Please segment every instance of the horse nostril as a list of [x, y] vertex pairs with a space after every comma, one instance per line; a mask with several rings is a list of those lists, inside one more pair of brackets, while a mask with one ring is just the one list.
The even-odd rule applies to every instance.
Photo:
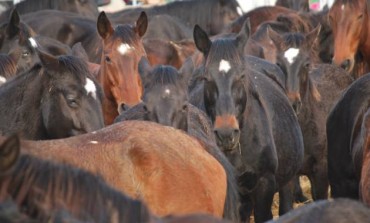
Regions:
[[216, 137], [218, 141], [222, 142], [223, 144], [227, 144], [234, 143], [236, 139], [238, 139], [240, 132], [240, 130], [238, 129], [227, 128], [223, 129], [215, 129], [214, 132]]
[[349, 69], [350, 65], [350, 61], [351, 60], [347, 59], [345, 61], [344, 60], [340, 66], [342, 68], [347, 71]]
[[126, 111], [131, 108], [130, 107], [130, 106], [127, 105], [123, 103], [119, 105], [118, 108], [118, 113], [121, 114], [121, 113]]

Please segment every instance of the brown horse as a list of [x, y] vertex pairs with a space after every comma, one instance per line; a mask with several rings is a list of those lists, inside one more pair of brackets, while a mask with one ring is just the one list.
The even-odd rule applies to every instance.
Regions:
[[[100, 177], [79, 169], [39, 159], [30, 155], [20, 155], [20, 142], [18, 137], [14, 136], [7, 139], [0, 147], [0, 218], [1, 222], [8, 222], [12, 219], [18, 218], [18, 222], [31, 222], [27, 220], [37, 220], [37, 222], [107, 222], [120, 222], [124, 223], [133, 222], [150, 222], [154, 223], [167, 222], [195, 222], [221, 222], [223, 221], [204, 215], [197, 215], [180, 218], [164, 219], [159, 219], [152, 215], [146, 205], [139, 201], [132, 200], [125, 195], [107, 185], [104, 180]], [[158, 177], [164, 173], [157, 172], [151, 177]], [[8, 216], [6, 212], [14, 213], [12, 217]]]
[[221, 164], [206, 151], [199, 141], [177, 130], [149, 122], [127, 121], [110, 126], [96, 132], [62, 140], [38, 141], [22, 141], [22, 147], [25, 152], [44, 158], [70, 164], [101, 175], [110, 185], [130, 196], [144, 201], [154, 213], [160, 216], [171, 214], [208, 213], [222, 218], [225, 201], [227, 181], [225, 172]]
[[[333, 30], [334, 40], [334, 50], [333, 63], [337, 64], [347, 71], [352, 72], [359, 61], [355, 60], [359, 53], [363, 58], [364, 63], [369, 67], [370, 55], [370, 40], [368, 37], [370, 33], [370, 15], [369, 13], [370, 1], [362, 0], [337, 0], [330, 9], [329, 14], [329, 20]], [[369, 70], [368, 67], [363, 69], [354, 74], [355, 79], [361, 76]]]
[[145, 50], [141, 40], [141, 38], [145, 33], [148, 23], [146, 14], [143, 11], [137, 21], [135, 26], [129, 25], [119, 25], [114, 28], [103, 11], [99, 16], [97, 22], [97, 30], [103, 41], [102, 47], [101, 66], [98, 74], [98, 78], [104, 90], [105, 98], [103, 102], [103, 107], [105, 124], [112, 124], [116, 116], [124, 110], [141, 102], [141, 98], [143, 91], [141, 80], [138, 70], [138, 64], [142, 56], [146, 56]]

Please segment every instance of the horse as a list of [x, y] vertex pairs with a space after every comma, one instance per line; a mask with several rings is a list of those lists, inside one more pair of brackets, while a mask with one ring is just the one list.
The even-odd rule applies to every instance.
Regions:
[[307, 223], [314, 222], [339, 223], [344, 223], [348, 222], [359, 223], [366, 222], [370, 217], [370, 209], [363, 204], [355, 200], [347, 199], [341, 198], [343, 199], [326, 200], [318, 201], [305, 205], [294, 210], [282, 216], [275, 220], [272, 220], [266, 223]]
[[21, 14], [25, 14], [31, 12], [47, 9], [53, 9], [62, 11], [66, 11], [74, 13], [94, 19], [95, 19], [98, 14], [98, 8], [95, 0], [83, 0], [85, 1], [77, 0], [61, 0], [57, 1], [51, 0], [37, 0], [37, 2], [30, 0], [27, 0], [19, 2], [12, 7], [3, 12], [0, 16], [0, 22], [7, 18], [13, 9], [15, 9], [21, 13]]
[[201, 141], [205, 146], [206, 150], [222, 164], [226, 172], [227, 178], [227, 194], [224, 211], [224, 217], [235, 222], [239, 222], [238, 204], [239, 200], [236, 180], [234, 174], [234, 169], [230, 163], [217, 146], [208, 119], [204, 113], [192, 105], [188, 103], [187, 96], [187, 84], [192, 72], [192, 66], [188, 64], [193, 62], [189, 59], [187, 60], [182, 68], [178, 71], [174, 67], [170, 66], [159, 65], [155, 67], [151, 67], [146, 59], [142, 58], [139, 64], [139, 68], [144, 84], [144, 89], [143, 102], [126, 111], [116, 118], [115, 122], [119, 122], [127, 120], [142, 120], [156, 122], [160, 124], [173, 127], [182, 130]]
[[[36, 31], [46, 35], [51, 34], [51, 36], [71, 46], [80, 41], [88, 56], [91, 62], [100, 64], [100, 69], [95, 69], [97, 70], [95, 75], [104, 89], [103, 111], [104, 115], [104, 121], [106, 125], [112, 124], [115, 117], [124, 110], [141, 102], [142, 91], [141, 80], [137, 69], [137, 65], [142, 56], [147, 56], [141, 39], [147, 30], [148, 21], [146, 13], [142, 12], [137, 20], [135, 25], [128, 24], [113, 26], [104, 12], [101, 12], [95, 23], [90, 20], [66, 13], [55, 13], [52, 18], [58, 18], [59, 24], [55, 24], [51, 21], [43, 20], [42, 21], [34, 20], [34, 15], [23, 19], [30, 22], [30, 26], [36, 28]], [[45, 11], [37, 15], [41, 17], [49, 15], [54, 11]], [[50, 33], [48, 28], [53, 26], [61, 30]], [[77, 27], [81, 28], [82, 32], [73, 32]], [[33, 22], [28, 20], [27, 18], [33, 20]], [[94, 27], [90, 26], [94, 23]]]
[[131, 121], [120, 122], [94, 132], [60, 140], [32, 141], [22, 141], [22, 146], [24, 153], [31, 154], [46, 159], [69, 164], [102, 176], [110, 185], [131, 197], [143, 200], [154, 214], [162, 217], [170, 214], [177, 215], [196, 213], [207, 213], [215, 216], [222, 217], [224, 208], [227, 186], [227, 181], [225, 171], [219, 162], [206, 151], [201, 142], [179, 130], [149, 122]]
[[361, 125], [364, 115], [369, 107], [368, 103], [369, 99], [368, 95], [368, 90], [370, 82], [370, 74], [366, 74], [352, 83], [338, 100], [328, 116], [326, 124], [328, 153], [328, 177], [331, 190], [331, 194], [333, 198], [344, 197], [355, 199], [359, 199], [359, 183], [361, 176], [361, 170], [363, 158], [363, 141], [361, 135]]
[[[356, 0], [352, 1], [342, 0], [336, 0], [330, 9], [329, 14], [329, 21], [333, 31], [334, 39], [334, 48], [333, 63], [352, 73], [356, 79], [369, 71], [370, 47], [367, 47], [370, 43], [367, 37], [369, 28], [369, 2], [365, 0]], [[358, 60], [358, 54], [360, 54], [366, 67], [357, 71], [355, 70], [357, 66], [361, 61]]]
[[71, 53], [71, 49], [67, 46], [53, 39], [46, 37], [38, 35], [27, 25], [21, 21], [17, 10], [13, 10], [11, 14], [8, 22], [3, 23], [0, 27], [0, 53], [9, 53], [13, 51], [20, 51], [20, 57], [16, 61], [17, 73], [21, 73], [29, 69], [39, 62], [36, 50], [34, 49], [36, 46], [40, 49], [46, 52], [56, 56]]
[[[315, 65], [318, 60], [317, 48], [320, 26], [307, 34], [295, 33], [286, 33], [281, 35], [269, 28], [269, 36], [275, 45], [277, 50], [277, 55], [275, 59], [277, 65], [282, 69], [286, 76], [285, 80], [286, 86], [285, 91], [295, 112], [296, 112], [303, 136], [305, 152], [304, 162], [300, 173], [307, 175], [311, 183], [311, 193], [314, 200], [323, 199], [327, 199], [328, 194], [326, 132], [325, 126], [326, 118], [331, 108], [339, 97], [343, 90], [352, 83], [352, 78], [345, 72], [338, 69], [331, 65]], [[320, 85], [320, 92], [317, 85]]]
[[41, 63], [36, 65], [28, 71], [18, 75], [1, 86], [0, 93], [0, 112], [1, 116], [0, 121], [0, 129], [2, 133], [7, 135], [20, 132], [23, 137], [30, 139], [44, 139], [63, 138], [96, 130], [103, 127], [103, 123], [101, 105], [102, 95], [101, 88], [91, 76], [88, 70], [87, 65], [83, 60], [70, 55], [56, 57], [41, 51], [38, 52]]
[[106, 124], [112, 124], [115, 117], [123, 111], [139, 103], [143, 94], [143, 90], [140, 75], [139, 75], [137, 66], [142, 56], [146, 56], [146, 54], [141, 38], [144, 35], [147, 28], [148, 21], [145, 12], [141, 13], [137, 21], [135, 26], [129, 25], [119, 25], [113, 28], [109, 20], [103, 11], [98, 17], [97, 26], [98, 32], [102, 39], [102, 53], [101, 66], [98, 74], [98, 78], [104, 90], [105, 98], [103, 102], [104, 118]]
[[361, 173], [360, 186], [360, 197], [363, 202], [368, 206], [370, 206], [370, 191], [369, 184], [370, 186], [369, 179], [369, 172], [370, 164], [369, 160], [370, 160], [369, 150], [370, 146], [369, 142], [370, 136], [369, 132], [370, 122], [370, 112], [368, 108], [365, 114], [364, 114], [361, 126], [361, 133], [362, 145], [363, 156]]
[[271, 206], [274, 193], [278, 190], [280, 197], [279, 213], [283, 214], [292, 208], [292, 192], [293, 180], [301, 166], [303, 159], [303, 139], [297, 119], [284, 93], [272, 79], [254, 69], [252, 66], [248, 66], [244, 59], [244, 48], [250, 34], [250, 24], [248, 19], [241, 32], [235, 37], [216, 39], [212, 42], [206, 33], [197, 25], [194, 29], [194, 40], [197, 47], [203, 54], [205, 59], [202, 78], [204, 79], [204, 99], [206, 112], [211, 119], [217, 142], [237, 170], [238, 174], [238, 180], [242, 193], [242, 205], [241, 212], [244, 216], [244, 220], [248, 219], [253, 209], [256, 223], [272, 219]]
[[[176, 1], [161, 5], [148, 7], [140, 7], [126, 8], [120, 11], [110, 14], [112, 21], [117, 24], [122, 23], [133, 22], [131, 17], [141, 11], [145, 11], [149, 16], [149, 17], [162, 14], [173, 16], [178, 18], [190, 28], [192, 28], [195, 24], [199, 24], [203, 27], [206, 27], [207, 34], [214, 35], [220, 33], [225, 25], [242, 15], [242, 10], [236, 0], [204, 0], [200, 1], [194, 0], [187, 0], [183, 1]], [[188, 10], [184, 10], [185, 7]]]

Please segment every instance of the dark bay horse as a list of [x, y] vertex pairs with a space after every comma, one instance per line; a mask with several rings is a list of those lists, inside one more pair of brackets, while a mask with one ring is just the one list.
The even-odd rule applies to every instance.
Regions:
[[148, 7], [137, 7], [127, 8], [115, 13], [111, 14], [110, 17], [115, 24], [133, 22], [132, 17], [142, 11], [145, 11], [148, 15], [150, 17], [161, 14], [164, 14], [179, 18], [184, 23], [191, 29], [195, 24], [199, 24], [203, 27], [205, 27], [207, 34], [214, 35], [220, 33], [225, 25], [242, 15], [242, 11], [237, 1], [235, 0], [204, 0], [200, 1], [196, 0], [186, 0], [182, 1], [176, 1], [161, 5]]
[[20, 57], [20, 51], [13, 51], [12, 53], [6, 54], [0, 53], [0, 85], [4, 84], [7, 80], [15, 76], [17, 72], [17, 64]]
[[98, 131], [61, 140], [31, 141], [21, 141], [23, 152], [47, 159], [72, 165], [102, 176], [110, 185], [131, 197], [143, 200], [154, 214], [161, 216], [165, 216], [170, 214], [177, 215], [196, 213], [207, 213], [215, 216], [222, 217], [224, 208], [227, 186], [227, 181], [225, 171], [219, 162], [207, 152], [201, 142], [179, 130], [149, 122], [127, 121], [109, 126]]
[[[269, 36], [274, 43], [277, 49], [276, 63], [282, 70], [285, 74], [285, 90], [293, 108], [296, 112], [303, 136], [305, 152], [304, 162], [300, 173], [307, 175], [311, 183], [311, 193], [314, 200], [323, 199], [327, 199], [328, 193], [326, 132], [325, 125], [326, 119], [330, 110], [341, 94], [344, 89], [352, 83], [352, 78], [345, 72], [338, 69], [331, 65], [314, 65], [318, 62], [317, 46], [320, 27], [318, 27], [308, 34], [294, 33], [287, 33], [281, 35], [272, 30], [269, 30]], [[320, 85], [320, 93], [317, 85]]]
[[[369, 12], [370, 2], [365, 0], [355, 0], [351, 1], [345, 0], [337, 0], [330, 9], [329, 14], [329, 18], [330, 24], [333, 30], [334, 40], [334, 51], [333, 62], [347, 71], [352, 72], [354, 77], [357, 78], [361, 76], [369, 71], [370, 51], [370, 41], [368, 37], [370, 30], [370, 21]], [[359, 63], [363, 62], [366, 67], [358, 70], [354, 70]], [[358, 60], [358, 53], [363, 60]]]
[[204, 83], [204, 96], [205, 108], [213, 123], [213, 128], [218, 144], [238, 171], [239, 184], [242, 192], [242, 203], [241, 214], [243, 214], [244, 220], [248, 220], [253, 208], [256, 223], [272, 219], [271, 206], [274, 193], [279, 190], [280, 200], [279, 213], [284, 214], [292, 208], [293, 198], [292, 194], [293, 180], [301, 166], [303, 159], [303, 139], [297, 119], [282, 89], [277, 86], [274, 81], [247, 64], [244, 59], [244, 48], [250, 34], [250, 25], [248, 20], [242, 30], [236, 37], [218, 39], [211, 41], [206, 33], [199, 26], [195, 26], [194, 33], [194, 38], [197, 48], [203, 53], [205, 58], [203, 75]]
[[214, 157], [219, 161], [224, 168], [227, 176], [227, 192], [224, 211], [224, 218], [229, 219], [235, 222], [239, 221], [238, 205], [239, 201], [237, 185], [234, 173], [234, 169], [222, 152], [217, 146], [211, 127], [210, 122], [204, 113], [192, 105], [188, 103], [187, 93], [188, 87], [188, 82], [193, 70], [192, 62], [189, 58], [179, 71], [170, 66], [159, 65], [155, 67], [151, 67], [144, 57], [139, 64], [139, 68], [145, 88], [143, 98], [143, 103], [136, 106], [123, 113], [116, 118], [115, 122], [127, 120], [142, 120], [156, 122], [160, 124], [173, 127], [184, 131], [201, 141], [205, 145], [205, 149]]
[[349, 199], [336, 199], [332, 200], [327, 200], [317, 201], [303, 206], [295, 209], [288, 213], [282, 216], [275, 220], [272, 220], [266, 223], [310, 223], [314, 222], [337, 223], [344, 223], [349, 222], [358, 223], [367, 222], [370, 217], [370, 209], [363, 204], [357, 201]]
[[102, 94], [100, 86], [94, 81], [89, 72], [85, 61], [70, 55], [55, 57], [39, 50], [39, 55], [41, 63], [36, 65], [30, 70], [17, 76], [3, 85], [0, 90], [0, 129], [3, 134], [21, 133], [23, 137], [30, 139], [43, 139], [62, 138], [92, 131], [99, 129], [103, 127], [102, 111], [101, 106]]
[[333, 198], [342, 197], [346, 197], [355, 199], [359, 199], [359, 183], [361, 175], [361, 171], [364, 151], [363, 150], [363, 138], [361, 132], [361, 127], [365, 113], [369, 108], [370, 94], [369, 90], [370, 80], [370, 74], [367, 74], [358, 79], [350, 85], [337, 102], [331, 111], [327, 119], [326, 127], [327, 131], [328, 159], [328, 173], [329, 183], [331, 187], [331, 194]]
[[48, 9], [52, 9], [71, 12], [94, 19], [95, 19], [98, 14], [98, 8], [95, 0], [57, 0], [59, 1], [51, 0], [36, 0], [38, 1], [30, 0], [25, 0], [18, 3], [13, 7], [3, 12], [0, 16], [0, 21], [3, 20], [9, 16], [14, 8], [22, 14], [25, 14], [31, 12]]
[[297, 11], [301, 11], [308, 12], [309, 10], [309, 1], [307, 0], [277, 0], [275, 4], [276, 6], [280, 6], [296, 10]]
[[370, 126], [370, 110], [368, 109], [364, 115], [361, 127], [362, 149], [363, 153], [363, 157], [361, 174], [360, 187], [360, 197], [363, 202], [369, 206], [370, 206], [370, 151], [370, 130], [369, 132]]
[[17, 10], [13, 10], [9, 18], [9, 22], [5, 22], [0, 25], [0, 53], [9, 53], [13, 51], [20, 51], [20, 57], [16, 61], [17, 73], [21, 73], [29, 69], [39, 62], [39, 59], [35, 47], [36, 47], [46, 52], [56, 56], [60, 55], [69, 54], [71, 53], [71, 49], [66, 45], [63, 44], [56, 40], [43, 36], [38, 35], [26, 24], [20, 21], [20, 18]]

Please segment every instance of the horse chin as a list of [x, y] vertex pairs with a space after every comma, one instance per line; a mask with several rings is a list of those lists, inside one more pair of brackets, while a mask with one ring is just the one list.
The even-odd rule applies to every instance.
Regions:
[[223, 143], [218, 140], [217, 143], [217, 144], [220, 148], [226, 154], [238, 153], [241, 154], [241, 150], [240, 145], [239, 138], [229, 143]]

